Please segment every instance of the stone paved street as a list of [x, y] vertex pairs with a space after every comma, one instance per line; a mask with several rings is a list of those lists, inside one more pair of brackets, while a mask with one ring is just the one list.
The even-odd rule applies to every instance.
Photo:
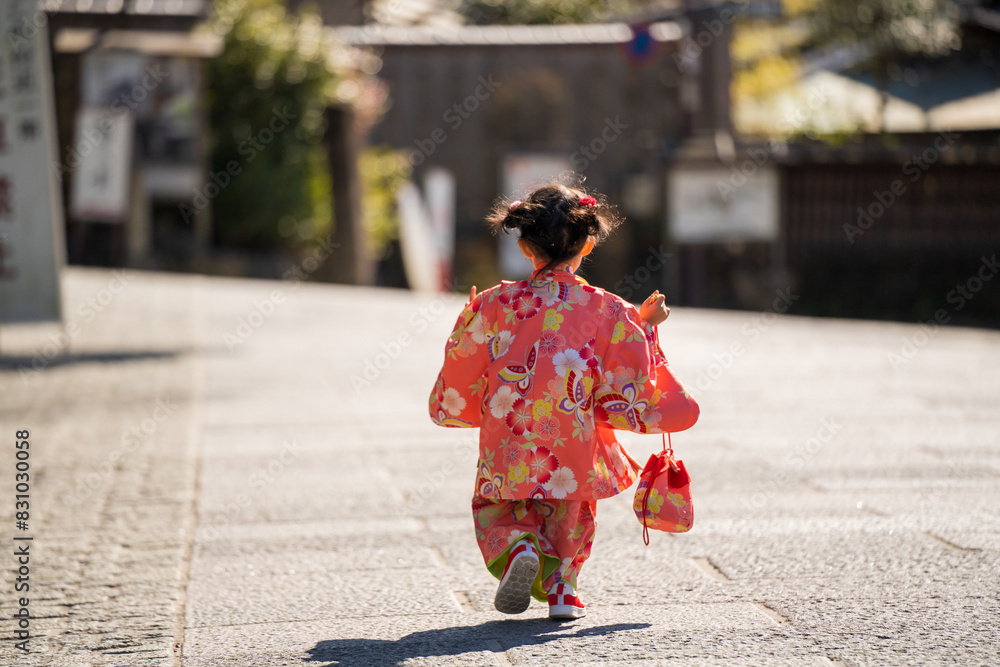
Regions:
[[[653, 534], [646, 548], [628, 494], [599, 503], [597, 542], [579, 581], [589, 616], [563, 625], [546, 621], [547, 607], [536, 602], [520, 617], [505, 617], [491, 608], [496, 581], [486, 572], [474, 539], [470, 508], [478, 430], [438, 429], [426, 416], [426, 400], [463, 297], [333, 286], [72, 268], [64, 271], [64, 324], [0, 326], [0, 533], [4, 540], [0, 664], [33, 666], [522, 665], [996, 665], [1000, 656], [1000, 332], [676, 308], [661, 329], [661, 342], [675, 372], [702, 403], [701, 422], [673, 440], [693, 476], [696, 527], [687, 535]], [[15, 535], [30, 535], [30, 653], [15, 648]], [[29, 531], [15, 530], [14, 441], [17, 429], [30, 429], [31, 499]], [[640, 462], [660, 446], [658, 437], [623, 434], [622, 439]]]

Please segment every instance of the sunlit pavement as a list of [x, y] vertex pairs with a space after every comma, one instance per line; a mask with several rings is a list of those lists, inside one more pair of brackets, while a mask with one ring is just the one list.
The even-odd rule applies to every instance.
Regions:
[[[994, 664], [1000, 652], [1000, 332], [675, 308], [660, 332], [670, 364], [703, 405], [701, 422], [673, 442], [692, 474], [697, 522], [689, 535], [654, 534], [646, 548], [628, 495], [599, 503], [597, 542], [579, 583], [589, 616], [577, 622], [551, 623], [539, 602], [519, 617], [505, 617], [491, 608], [495, 582], [482, 565], [469, 512], [478, 430], [438, 429], [426, 417], [426, 399], [463, 298], [319, 285], [74, 269], [64, 276], [65, 324], [0, 327], [1, 504], [5, 536], [31, 536], [29, 653], [15, 649], [15, 558], [4, 560], [0, 663], [14, 665], [293, 665], [880, 664]], [[30, 430], [32, 487], [28, 531], [15, 530], [14, 437], [18, 429]], [[659, 444], [658, 437], [624, 435], [631, 453], [642, 462]]]

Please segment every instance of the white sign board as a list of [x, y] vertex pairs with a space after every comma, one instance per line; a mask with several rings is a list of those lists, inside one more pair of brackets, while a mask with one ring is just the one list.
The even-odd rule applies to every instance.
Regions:
[[0, 23], [3, 27], [0, 51], [0, 322], [61, 320], [59, 271], [64, 261], [65, 245], [63, 235], [62, 200], [55, 165], [59, 164], [55, 148], [54, 107], [45, 15], [36, 8], [37, 0], [13, 0], [0, 4]]
[[[502, 167], [503, 181], [502, 187], [504, 196], [508, 198], [516, 198], [525, 196], [535, 189], [552, 182], [573, 170], [568, 156], [540, 153], [518, 153], [505, 156]], [[521, 252], [517, 244], [517, 233], [501, 234], [499, 240], [499, 263], [502, 277], [506, 279], [521, 279], [529, 277], [534, 269], [531, 263]]]
[[668, 173], [668, 228], [671, 239], [678, 243], [702, 243], [736, 241], [776, 241], [779, 232], [778, 205], [778, 173], [770, 166], [759, 167], [753, 175], [745, 176], [727, 167], [719, 166], [698, 167], [678, 165]]
[[78, 220], [115, 223], [124, 222], [129, 212], [129, 201], [133, 127], [134, 120], [131, 115], [114, 111], [110, 108], [86, 107], [79, 110], [76, 118], [75, 145], [79, 161], [72, 173], [72, 183], [70, 200], [72, 216]]

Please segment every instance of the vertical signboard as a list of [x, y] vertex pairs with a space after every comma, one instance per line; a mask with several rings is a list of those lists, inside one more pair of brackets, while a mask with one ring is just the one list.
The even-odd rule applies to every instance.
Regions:
[[132, 117], [113, 112], [108, 108], [84, 107], [78, 111], [76, 119], [75, 144], [81, 157], [72, 173], [70, 203], [70, 215], [77, 220], [116, 223], [125, 221], [128, 215], [132, 148]]
[[[126, 221], [130, 208], [130, 200], [134, 130], [139, 116], [154, 106], [152, 98], [156, 97], [156, 106], [169, 107], [169, 101], [158, 96], [166, 86], [160, 86], [160, 79], [167, 75], [159, 66], [148, 75], [145, 69], [147, 60], [142, 54], [112, 50], [96, 49], [84, 54], [81, 59], [81, 105], [76, 114], [69, 210], [74, 220], [102, 223], [118, 223]], [[167, 143], [165, 138], [157, 137], [159, 143]]]
[[9, 0], [0, 5], [1, 45], [0, 50], [0, 322], [61, 320], [59, 273], [64, 251], [61, 193], [56, 180], [58, 162], [55, 147], [54, 109], [45, 14], [38, 9], [36, 0]]

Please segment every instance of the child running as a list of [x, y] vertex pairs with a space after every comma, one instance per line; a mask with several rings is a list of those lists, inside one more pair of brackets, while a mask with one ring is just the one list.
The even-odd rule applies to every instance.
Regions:
[[478, 473], [472, 505], [477, 540], [489, 571], [500, 580], [495, 599], [496, 610], [512, 615], [526, 611], [532, 597], [549, 604], [550, 619], [579, 619], [587, 613], [576, 589], [579, 572], [590, 553], [595, 531], [596, 500], [615, 495], [631, 487], [641, 469], [616, 440], [613, 428], [643, 433], [678, 432], [694, 425], [700, 410], [671, 372], [659, 346], [656, 326], [669, 315], [662, 296], [655, 292], [637, 309], [622, 298], [590, 285], [575, 274], [584, 258], [621, 223], [604, 199], [579, 189], [553, 184], [534, 191], [523, 201], [497, 205], [487, 219], [494, 231], [518, 230], [518, 246], [536, 269], [529, 280], [502, 283], [477, 295], [475, 287], [446, 345], [444, 364], [430, 397], [429, 412], [435, 424], [448, 427], [480, 427]]

